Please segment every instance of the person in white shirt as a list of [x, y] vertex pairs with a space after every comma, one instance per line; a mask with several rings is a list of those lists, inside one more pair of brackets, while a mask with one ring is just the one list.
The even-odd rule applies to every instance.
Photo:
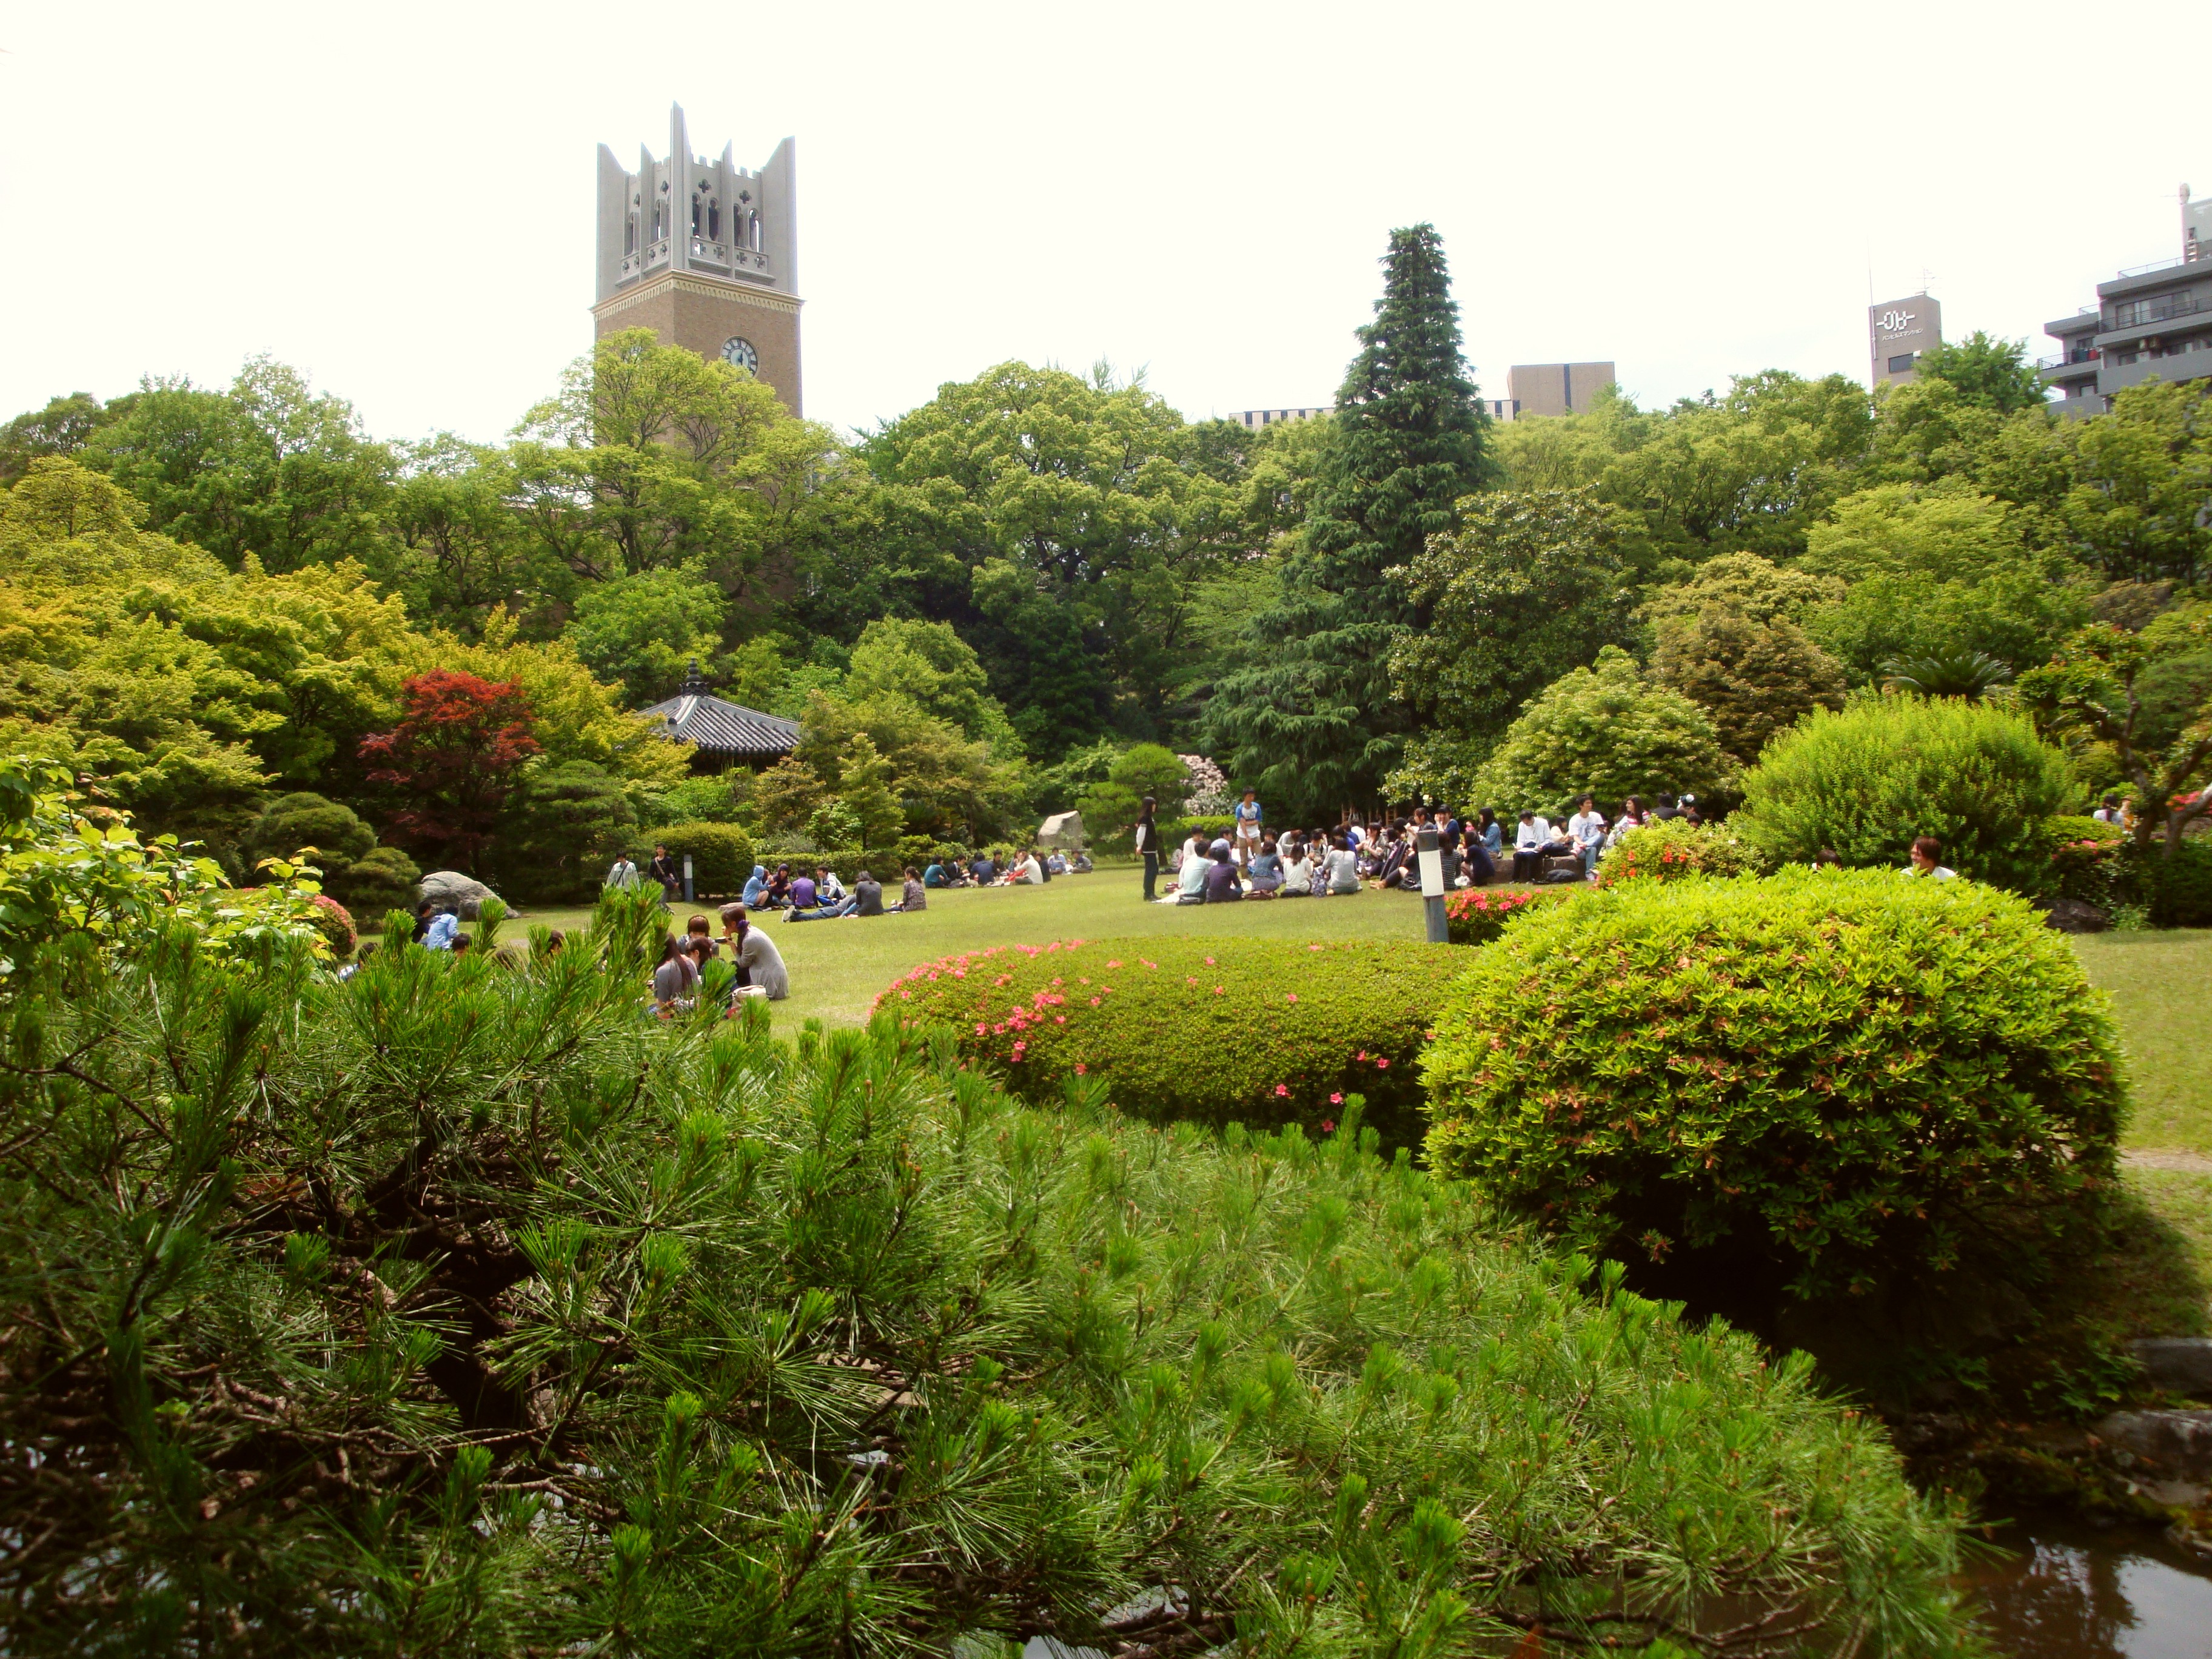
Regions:
[[1201, 904], [1205, 898], [1205, 875], [1211, 861], [1196, 846], [1194, 842], [1186, 849], [1178, 874], [1176, 893], [1173, 902], [1180, 905]]
[[1551, 838], [1551, 828], [1547, 819], [1525, 808], [1520, 814], [1516, 836], [1513, 872], [1515, 881], [1532, 882], [1540, 872], [1544, 848]]
[[1332, 896], [1359, 893], [1363, 890], [1358, 872], [1358, 856], [1348, 845], [1339, 844], [1331, 848], [1325, 859], [1328, 893]]
[[604, 883], [603, 886], [625, 890], [635, 890], [640, 884], [639, 871], [631, 856], [626, 853], [618, 854]]
[[1941, 865], [1942, 844], [1938, 838], [1923, 835], [1916, 839], [1910, 850], [1910, 863], [1901, 874], [1944, 880], [1955, 878], [1956, 872]]
[[1592, 796], [1585, 795], [1580, 799], [1577, 812], [1569, 818], [1567, 828], [1569, 836], [1583, 855], [1586, 875], [1594, 880], [1598, 860], [1605, 843], [1607, 823], [1605, 818], [1596, 811]]
[[1025, 852], [1010, 875], [1011, 884], [1042, 884], [1045, 879], [1043, 870], [1033, 852]]
[[1307, 855], [1303, 842], [1293, 847], [1291, 854], [1284, 863], [1280, 896], [1285, 897], [1310, 896], [1313, 883], [1314, 864]]

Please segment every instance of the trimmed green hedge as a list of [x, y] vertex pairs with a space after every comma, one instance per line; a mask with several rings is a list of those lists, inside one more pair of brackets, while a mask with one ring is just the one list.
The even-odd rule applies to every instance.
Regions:
[[1723, 825], [1692, 825], [1680, 819], [1654, 819], [1632, 830], [1600, 859], [1596, 884], [1602, 889], [1635, 881], [1670, 880], [1692, 875], [1723, 877], [1761, 873], [1768, 865], [1759, 852]]
[[1471, 959], [1424, 1055], [1434, 1167], [1475, 1181], [1508, 1206], [1605, 1251], [1651, 1255], [1724, 1243], [1747, 1264], [1770, 1263], [1802, 1294], [1869, 1280], [1879, 1270], [1948, 1265], [1967, 1232], [2112, 1176], [2124, 1102], [2116, 1036], [2104, 997], [2088, 988], [2071, 947], [2023, 901], [1975, 883], [1904, 880], [1891, 872], [1791, 869], [1768, 879], [1632, 884], [1528, 917]]
[[1546, 908], [1573, 897], [1578, 889], [1555, 887], [1552, 888], [1497, 888], [1458, 890], [1448, 895], [1445, 902], [1449, 942], [1455, 945], [1480, 945], [1498, 938], [1510, 920], [1532, 909]]
[[2087, 817], [2062, 816], [2047, 821], [2049, 889], [2059, 896], [2084, 902], [2110, 911], [2137, 906], [2153, 926], [2162, 927], [2212, 927], [2212, 838], [2185, 837], [2169, 860], [2163, 842], [2154, 842], [2147, 851], [2139, 849], [2118, 828]]
[[701, 896], [734, 896], [741, 893], [756, 862], [753, 836], [738, 825], [722, 823], [695, 822], [671, 825], [655, 833], [652, 840], [666, 847], [678, 863], [687, 852], [693, 859], [694, 890]]
[[1465, 959], [1444, 945], [1151, 939], [994, 949], [927, 963], [893, 982], [875, 1004], [907, 1024], [950, 1025], [963, 1058], [1002, 1070], [1013, 1091], [1033, 1101], [1057, 1100], [1072, 1076], [1098, 1078], [1119, 1109], [1151, 1120], [1322, 1127], [1340, 1118], [1347, 1096], [1364, 1095], [1370, 1122], [1401, 1145], [1418, 1139], [1420, 1085], [1414, 1062], [1450, 975]]

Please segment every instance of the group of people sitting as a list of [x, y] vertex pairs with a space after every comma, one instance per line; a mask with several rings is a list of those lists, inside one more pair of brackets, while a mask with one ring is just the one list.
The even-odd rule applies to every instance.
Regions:
[[849, 891], [830, 866], [803, 867], [795, 875], [788, 864], [779, 863], [773, 873], [757, 863], [743, 890], [739, 904], [749, 913], [780, 909], [789, 921], [876, 916], [927, 908], [927, 896], [921, 882], [912, 866], [904, 869], [900, 899], [886, 906], [883, 884], [866, 868], [860, 870]]
[[1355, 893], [1368, 886], [1419, 891], [1419, 842], [1424, 830], [1435, 830], [1445, 887], [1485, 886], [1504, 877], [1519, 882], [1594, 880], [1601, 855], [1632, 830], [1650, 821], [1678, 818], [1693, 824], [1704, 823], [1693, 796], [1656, 795], [1652, 808], [1632, 795], [1609, 821], [1586, 794], [1573, 814], [1554, 823], [1534, 810], [1522, 810], [1510, 826], [1488, 806], [1465, 818], [1449, 811], [1418, 807], [1408, 819], [1362, 825], [1348, 821], [1336, 829], [1269, 834], [1260, 823], [1256, 804], [1249, 792], [1238, 811], [1235, 838], [1191, 836], [1170, 862], [1177, 877], [1175, 890], [1161, 902], [1181, 904]]
[[950, 851], [935, 855], [923, 870], [922, 878], [925, 887], [941, 889], [994, 886], [1041, 885], [1057, 876], [1090, 872], [1095, 867], [1088, 853], [1079, 848], [1071, 854], [1055, 848], [1041, 854], [1033, 848], [1023, 851], [981, 849], [965, 860]]
[[652, 979], [652, 1005], [662, 1018], [693, 1008], [706, 965], [721, 957], [734, 964], [736, 975], [730, 994], [732, 1008], [739, 999], [750, 996], [781, 1001], [789, 995], [788, 974], [780, 952], [764, 931], [753, 926], [746, 906], [732, 902], [721, 908], [722, 933], [714, 936], [709, 918], [703, 914], [690, 916], [684, 935], [667, 937]]

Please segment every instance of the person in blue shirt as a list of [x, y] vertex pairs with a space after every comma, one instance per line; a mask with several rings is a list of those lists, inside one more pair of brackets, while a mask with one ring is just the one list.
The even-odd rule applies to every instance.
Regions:
[[459, 917], [452, 911], [441, 911], [430, 915], [422, 942], [426, 949], [444, 951], [452, 951], [459, 932]]
[[948, 883], [944, 866], [940, 859], [933, 859], [925, 868], [921, 878], [925, 888], [940, 889], [947, 886]]
[[757, 864], [753, 868], [751, 875], [744, 885], [741, 902], [749, 912], [758, 908], [767, 887], [767, 872], [763, 865]]
[[997, 878], [997, 868], [988, 852], [980, 853], [971, 865], [971, 872], [978, 885], [989, 885]]

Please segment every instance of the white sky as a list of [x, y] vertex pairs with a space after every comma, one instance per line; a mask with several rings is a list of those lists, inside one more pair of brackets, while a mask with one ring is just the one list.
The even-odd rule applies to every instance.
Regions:
[[2202, 104], [2212, 4], [1978, 3], [1270, 3], [623, 5], [442, 3], [0, 3], [0, 417], [73, 388], [115, 396], [150, 372], [225, 384], [246, 355], [268, 350], [356, 402], [374, 434], [499, 435], [590, 341], [595, 144], [665, 149], [669, 102], [685, 105], [695, 149], [760, 165], [786, 133], [797, 136], [807, 413], [863, 427], [1005, 358], [1136, 368], [1188, 415], [1329, 401], [1374, 296], [1388, 229], [1428, 217], [1446, 238], [1471, 359], [1492, 396], [1512, 361], [1614, 359], [1631, 392], [1663, 401], [1765, 367], [1866, 374], [1865, 303], [1929, 287], [1954, 339], [1977, 326], [2019, 337], [2091, 300], [2097, 279], [2179, 252], [2179, 183], [2212, 194], [2212, 128]]

